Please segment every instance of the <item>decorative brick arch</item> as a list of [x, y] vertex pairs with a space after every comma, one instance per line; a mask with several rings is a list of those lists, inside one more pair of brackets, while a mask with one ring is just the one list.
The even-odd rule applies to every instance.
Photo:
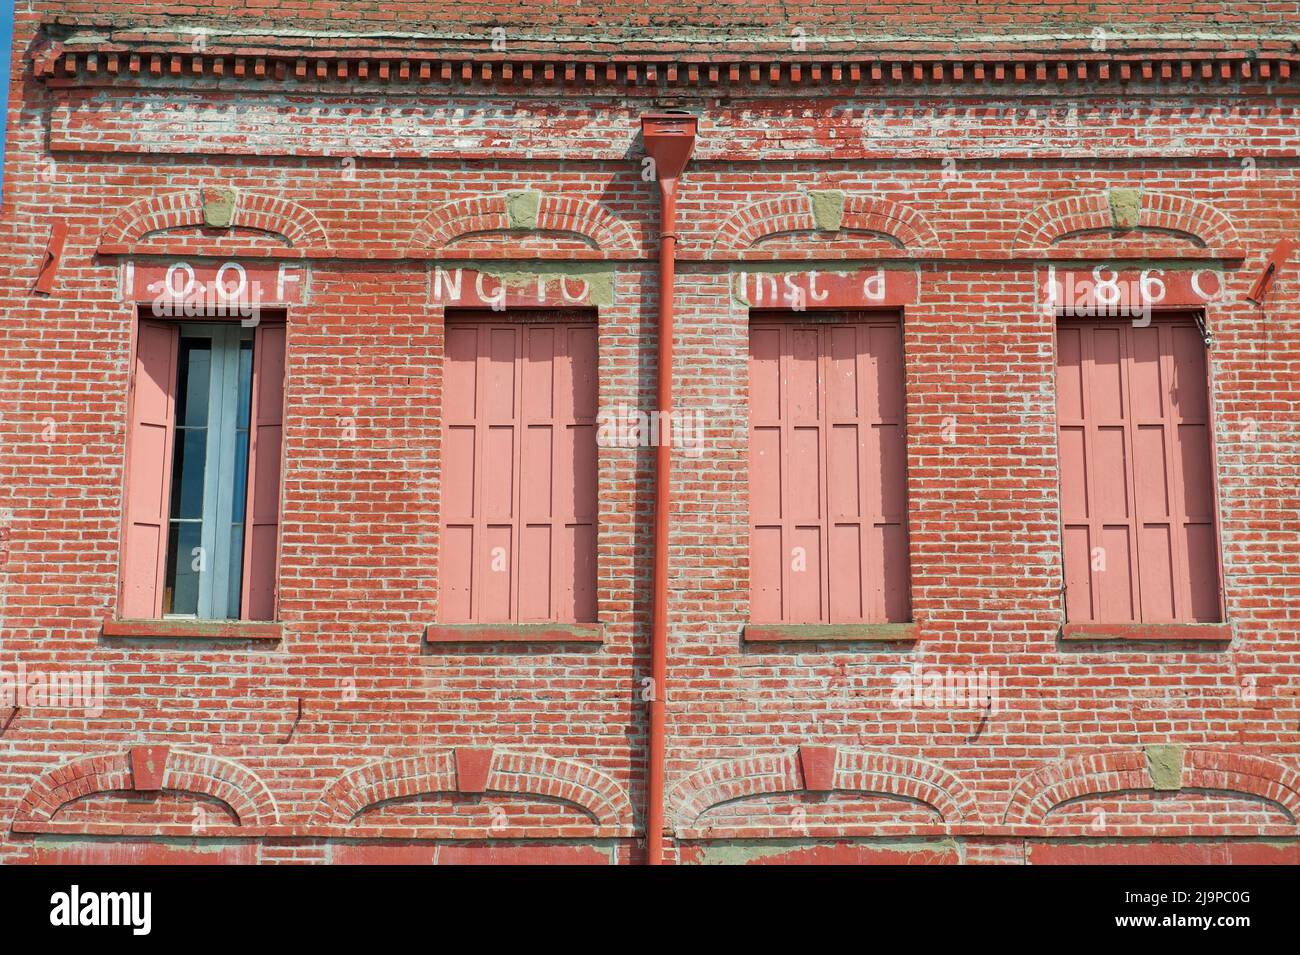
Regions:
[[[205, 223], [203, 190], [185, 190], [140, 199], [123, 208], [110, 222], [100, 238], [100, 248], [126, 246], [139, 242], [148, 234], [163, 230], [201, 226]], [[321, 249], [329, 246], [328, 235], [312, 211], [297, 203], [280, 197], [241, 191], [232, 191], [233, 203], [229, 226], [253, 229], [282, 236], [291, 247]]]
[[215, 756], [157, 747], [159, 753], [156, 777], [147, 784], [142, 782], [139, 770], [132, 770], [132, 751], [83, 757], [52, 770], [35, 781], [20, 804], [13, 823], [15, 831], [39, 830], [52, 823], [59, 809], [70, 802], [98, 793], [140, 790], [185, 792], [212, 797], [226, 804], [238, 820], [240, 828], [260, 828], [278, 824], [279, 814], [274, 797], [259, 777], [236, 762]]
[[956, 776], [939, 766], [921, 760], [865, 750], [827, 746], [803, 746], [797, 751], [759, 755], [708, 765], [678, 781], [669, 798], [671, 818], [675, 831], [690, 830], [707, 810], [723, 803], [769, 794], [806, 791], [872, 793], [913, 800], [934, 809], [944, 823], [952, 824], [974, 820], [977, 814], [976, 800]]
[[601, 251], [636, 251], [637, 244], [630, 226], [597, 202], [534, 191], [487, 193], [458, 199], [436, 208], [414, 231], [409, 250], [436, 250], [444, 247], [457, 238], [475, 233], [520, 230], [573, 233], [589, 238]]
[[1176, 752], [1179, 759], [1177, 783], [1157, 780], [1147, 753], [1140, 750], [1088, 754], [1048, 764], [1023, 779], [1012, 794], [1004, 814], [1005, 824], [1041, 825], [1055, 808], [1083, 797], [1145, 791], [1212, 790], [1261, 798], [1279, 806], [1295, 821], [1300, 818], [1300, 774], [1279, 762], [1263, 757], [1210, 750], [1161, 747]]
[[[732, 213], [715, 236], [711, 245], [712, 254], [745, 251], [766, 237], [791, 232], [856, 231], [878, 233], [891, 238], [910, 253], [936, 254], [941, 248], [937, 234], [926, 218], [917, 210], [878, 196], [832, 192], [793, 194], [761, 200]], [[817, 215], [814, 195], [831, 207], [830, 221]]]
[[1140, 190], [1124, 190], [1134, 194], [1138, 207], [1133, 221], [1117, 222], [1110, 192], [1104, 191], [1071, 196], [1038, 206], [1021, 224], [1013, 240], [1013, 253], [1019, 255], [1045, 255], [1053, 244], [1077, 233], [1126, 229], [1163, 231], [1186, 235], [1211, 253], [1227, 258], [1240, 257], [1243, 253], [1240, 239], [1235, 228], [1226, 215], [1208, 203], [1181, 195]]
[[427, 794], [466, 792], [493, 792], [547, 797], [576, 805], [594, 817], [598, 826], [609, 827], [631, 824], [632, 807], [628, 796], [615, 781], [585, 763], [541, 754], [495, 749], [462, 748], [370, 763], [344, 773], [324, 791], [312, 816], [313, 825], [347, 825], [366, 809], [386, 801]]

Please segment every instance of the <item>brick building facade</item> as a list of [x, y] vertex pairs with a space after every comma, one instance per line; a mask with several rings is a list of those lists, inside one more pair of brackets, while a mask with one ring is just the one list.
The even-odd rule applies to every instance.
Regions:
[[[663, 4], [393, 5], [327, 0], [298, 5], [19, 1], [4, 174], [0, 442], [0, 862], [107, 861], [317, 862], [711, 862], [1300, 862], [1300, 545], [1300, 286], [1287, 247], [1300, 221], [1296, 3], [1179, 3], [1098, 11], [1089, 4]], [[662, 200], [676, 201], [672, 392], [672, 468], [667, 553], [655, 549]], [[693, 152], [671, 191], [645, 140], [693, 134]], [[656, 560], [666, 581], [665, 684], [651, 680]], [[662, 829], [645, 839], [655, 783], [653, 702], [662, 703]]]

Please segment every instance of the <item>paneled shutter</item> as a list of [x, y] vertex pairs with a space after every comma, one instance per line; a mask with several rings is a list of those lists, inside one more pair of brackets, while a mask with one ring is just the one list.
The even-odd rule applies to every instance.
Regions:
[[520, 316], [505, 320], [456, 320], [448, 323], [443, 391], [442, 502], [440, 557], [440, 614], [443, 622], [594, 622], [596, 618], [596, 324]]
[[161, 616], [170, 498], [170, 477], [173, 448], [176, 369], [179, 334], [176, 326], [142, 319], [138, 328], [128, 421], [125, 536], [119, 616], [126, 618], [155, 618]]
[[751, 620], [766, 623], [904, 622], [911, 618], [906, 520], [906, 477], [901, 329], [898, 321], [824, 321], [816, 323], [755, 319], [750, 332], [750, 444]]
[[254, 338], [253, 355], [252, 398], [245, 534], [245, 556], [242, 586], [242, 615], [245, 619], [270, 620], [276, 617], [278, 590], [278, 549], [286, 340], [285, 324], [263, 322], [258, 325]]
[[1128, 323], [1061, 321], [1058, 334], [1058, 426], [1067, 619], [1072, 621], [1119, 622], [1219, 621], [1221, 612], [1205, 354], [1198, 328], [1190, 318], [1158, 319], [1143, 328]]

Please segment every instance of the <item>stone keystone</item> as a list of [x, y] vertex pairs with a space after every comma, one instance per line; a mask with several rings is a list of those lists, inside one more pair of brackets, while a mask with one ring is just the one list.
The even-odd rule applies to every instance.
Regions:
[[837, 232], [841, 229], [845, 205], [845, 196], [843, 191], [837, 190], [808, 191], [813, 218], [817, 229], [821, 231]]
[[237, 200], [237, 191], [232, 188], [208, 188], [203, 190], [203, 220], [205, 226], [213, 228], [229, 228], [232, 223]]
[[834, 778], [837, 755], [837, 747], [833, 746], [804, 744], [799, 747], [799, 761], [804, 789], [816, 792], [828, 792], [834, 788]]
[[1141, 211], [1141, 190], [1133, 188], [1108, 190], [1108, 199], [1113, 226], [1117, 229], [1133, 229], [1139, 224]]
[[506, 209], [510, 227], [517, 229], [536, 229], [541, 196], [539, 191], [508, 191], [506, 199]]
[[493, 748], [473, 747], [457, 747], [455, 751], [456, 789], [462, 793], [486, 793], [493, 753]]
[[1154, 789], [1158, 791], [1181, 791], [1184, 756], [1184, 749], [1181, 745], [1167, 744], [1148, 745], [1144, 749], [1148, 770]]
[[133, 788], [138, 791], [160, 791], [163, 787], [162, 783], [169, 754], [169, 747], [164, 745], [140, 746], [131, 748], [130, 755]]

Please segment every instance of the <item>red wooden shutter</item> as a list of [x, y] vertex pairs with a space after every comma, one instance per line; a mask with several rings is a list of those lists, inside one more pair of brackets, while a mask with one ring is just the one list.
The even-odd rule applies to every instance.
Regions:
[[261, 322], [255, 332], [253, 353], [252, 400], [250, 419], [245, 541], [245, 571], [243, 575], [241, 605], [244, 619], [270, 620], [276, 617], [278, 589], [278, 544], [285, 366], [286, 325], [279, 323]]
[[907, 546], [904, 417], [901, 333], [898, 321], [800, 323], [762, 320], [751, 324], [750, 466], [751, 620], [768, 623], [904, 622], [910, 619], [909, 559]]
[[596, 541], [596, 327], [590, 322], [494, 321], [455, 321], [448, 324], [443, 394], [442, 501], [440, 556], [440, 615], [443, 622], [594, 622], [596, 618], [595, 567]]
[[125, 532], [119, 617], [128, 618], [153, 618], [161, 616], [170, 498], [170, 483], [174, 433], [175, 384], [179, 334], [175, 325], [142, 320], [138, 328], [128, 424], [125, 507]]
[[1123, 622], [1217, 621], [1221, 618], [1207, 385], [1204, 347], [1194, 321], [1184, 318], [1155, 321], [1142, 329], [1127, 323], [1061, 322], [1058, 335], [1058, 421], [1067, 620], [1074, 621]]

